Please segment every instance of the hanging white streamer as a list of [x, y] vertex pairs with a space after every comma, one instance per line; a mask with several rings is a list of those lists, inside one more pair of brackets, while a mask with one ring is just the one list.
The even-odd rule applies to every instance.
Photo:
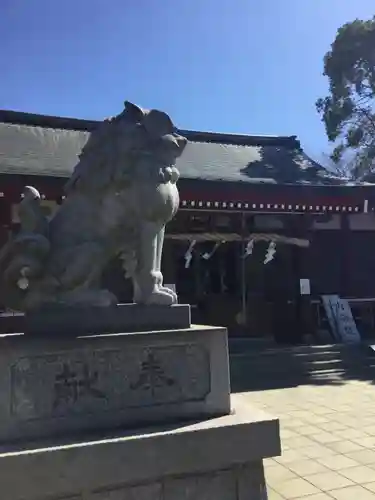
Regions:
[[250, 239], [247, 244], [245, 250], [245, 255], [244, 253], [243, 258], [245, 258], [253, 253], [253, 252], [255, 241], [254, 239]]
[[273, 260], [276, 252], [276, 244], [273, 240], [269, 245], [267, 250], [264, 262], [264, 264], [266, 264]]
[[219, 242], [215, 244], [211, 252], [207, 252], [202, 255], [202, 259], [207, 260], [209, 260], [211, 258], [222, 243], [223, 242]]
[[196, 240], [193, 240], [190, 244], [185, 254], [185, 269], [188, 269], [190, 266], [193, 254], [192, 256], [192, 253], [193, 249], [196, 243]]

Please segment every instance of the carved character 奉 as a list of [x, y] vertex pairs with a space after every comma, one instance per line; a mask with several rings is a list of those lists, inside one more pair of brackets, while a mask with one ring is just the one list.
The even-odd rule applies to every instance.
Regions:
[[108, 306], [117, 303], [117, 298], [108, 291], [100, 288], [100, 279], [104, 266], [115, 256], [121, 256], [125, 273], [134, 283], [134, 302], [145, 304], [171, 305], [177, 302], [177, 296], [173, 291], [163, 286], [161, 263], [165, 225], [175, 214], [180, 203], [176, 184], [179, 174], [174, 165], [188, 141], [177, 132], [169, 116], [159, 110], [144, 110], [126, 101], [122, 114], [105, 121], [91, 134], [79, 157], [79, 161], [65, 188], [66, 198], [49, 223], [41, 210], [39, 193], [33, 187], [26, 187], [20, 209], [21, 230], [4, 248], [0, 255], [0, 287], [3, 293], [2, 301], [10, 308], [27, 311], [50, 305], [81, 306]]

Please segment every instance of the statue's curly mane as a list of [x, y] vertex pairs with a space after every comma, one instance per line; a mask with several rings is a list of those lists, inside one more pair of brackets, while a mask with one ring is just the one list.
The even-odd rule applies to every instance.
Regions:
[[[161, 164], [166, 169], [171, 167], [170, 161], [180, 155], [186, 144], [186, 140], [178, 134], [169, 116], [165, 113], [155, 110], [144, 110], [126, 101], [124, 111], [112, 119], [106, 120], [95, 130], [90, 135], [80, 154], [78, 163], [72, 175], [65, 188], [66, 192], [91, 192], [103, 190], [113, 185], [125, 185], [133, 180], [138, 163], [142, 156], [150, 156], [156, 159], [161, 155], [159, 159], [160, 163], [154, 165], [159, 169]], [[176, 181], [178, 172], [169, 172], [164, 180], [172, 178]]]
[[[123, 178], [130, 175], [132, 165], [136, 156], [136, 152], [133, 148], [129, 148], [128, 155], [125, 147], [120, 149], [120, 142], [126, 137], [120, 137], [126, 134], [126, 126], [119, 127], [119, 122], [115, 121], [105, 121], [95, 131], [91, 132], [87, 142], [80, 153], [78, 162], [71, 177], [65, 187], [66, 192], [78, 191], [80, 192], [104, 189]], [[134, 125], [130, 125], [130, 127], [134, 128]], [[123, 129], [121, 134], [119, 129]]]

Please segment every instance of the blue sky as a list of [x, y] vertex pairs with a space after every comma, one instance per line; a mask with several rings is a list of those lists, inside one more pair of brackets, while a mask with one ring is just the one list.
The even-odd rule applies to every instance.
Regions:
[[271, 135], [298, 135], [306, 151], [319, 159], [322, 152], [329, 151], [324, 130], [314, 106], [316, 98], [326, 93], [327, 81], [322, 75], [323, 59], [340, 25], [355, 18], [371, 18], [375, 13], [374, 0], [185, 0], [0, 0], [0, 108], [48, 114], [98, 119], [119, 112], [125, 98], [146, 107], [156, 107], [170, 112], [177, 126], [188, 129]]

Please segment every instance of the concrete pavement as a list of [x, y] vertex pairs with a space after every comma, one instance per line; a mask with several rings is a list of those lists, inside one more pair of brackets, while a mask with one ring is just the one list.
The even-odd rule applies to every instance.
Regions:
[[265, 472], [268, 488], [268, 500], [366, 500], [375, 499], [375, 387], [371, 381], [355, 380], [341, 380], [338, 384], [317, 385], [309, 384], [296, 387], [248, 392], [241, 395], [256, 406], [280, 418], [283, 456], [265, 461]]

